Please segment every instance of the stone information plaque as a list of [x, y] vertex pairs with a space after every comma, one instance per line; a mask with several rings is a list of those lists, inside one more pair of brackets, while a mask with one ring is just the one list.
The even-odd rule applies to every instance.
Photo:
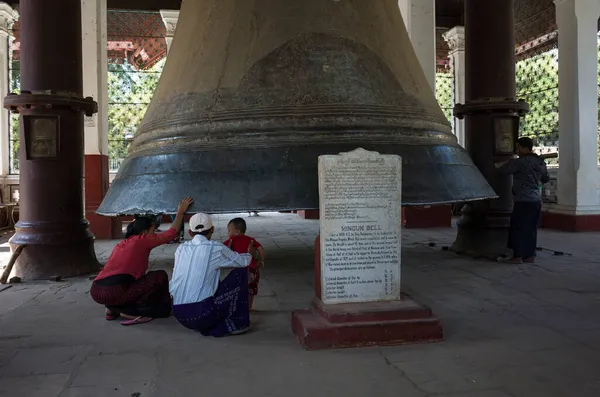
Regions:
[[320, 202], [321, 266], [322, 302], [328, 304], [400, 300], [401, 270], [401, 177], [402, 173], [401, 158], [396, 155], [382, 155], [362, 149], [357, 149], [352, 152], [320, 156], [318, 165]]

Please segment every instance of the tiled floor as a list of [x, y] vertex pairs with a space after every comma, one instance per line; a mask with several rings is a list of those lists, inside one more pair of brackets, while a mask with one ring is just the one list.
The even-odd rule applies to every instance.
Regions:
[[[456, 230], [405, 230], [403, 237], [403, 288], [420, 301], [431, 306], [443, 322], [446, 340], [437, 344], [311, 352], [302, 351], [290, 330], [290, 310], [307, 307], [313, 294], [313, 244], [320, 222], [303, 220], [294, 215], [264, 214], [248, 219], [248, 233], [264, 244], [268, 257], [256, 304], [253, 331], [247, 335], [222, 339], [204, 338], [179, 326], [174, 319], [157, 320], [152, 323], [129, 328], [104, 321], [102, 309], [88, 297], [90, 282], [87, 278], [56, 283], [26, 283], [0, 292], [0, 396], [54, 397], [133, 396], [145, 397], [208, 396], [374, 396], [553, 397], [557, 396], [600, 397], [600, 285], [599, 234], [575, 234], [541, 231], [540, 246], [573, 255], [554, 256], [550, 250], [542, 252], [536, 265], [515, 266], [461, 258], [440, 248], [451, 243]], [[152, 254], [152, 267], [170, 270], [175, 245], [158, 247]], [[96, 249], [101, 260], [106, 260], [115, 242], [99, 242]], [[216, 216], [218, 238], [223, 239], [229, 215]], [[8, 260], [4, 245], [0, 245], [0, 265]]]

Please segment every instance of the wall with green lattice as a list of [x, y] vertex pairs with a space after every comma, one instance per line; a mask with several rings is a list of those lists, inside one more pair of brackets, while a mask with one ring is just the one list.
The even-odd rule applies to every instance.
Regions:
[[[558, 129], [558, 48], [553, 48], [544, 52], [535, 54], [516, 63], [516, 86], [517, 98], [526, 100], [530, 107], [530, 112], [521, 120], [520, 135], [533, 138], [539, 151], [543, 153], [558, 151], [559, 142]], [[556, 163], [556, 160], [549, 160], [549, 163]]]
[[453, 108], [454, 106], [454, 78], [452, 70], [438, 70], [436, 74], [436, 98], [441, 108], [448, 119], [452, 126], [454, 126]]
[[[111, 54], [109, 64], [109, 151], [111, 171], [116, 171], [126, 154], [131, 137], [139, 125], [156, 87], [164, 64], [164, 49], [146, 44], [147, 50], [157, 56], [150, 67], [139, 67], [135, 58], [125, 56], [121, 57], [114, 55], [128, 49], [116, 47], [108, 49]], [[518, 61], [516, 65], [516, 78], [517, 98], [526, 100], [532, 109], [521, 121], [520, 135], [533, 137], [542, 152], [555, 152], [559, 148], [558, 125], [558, 51], [556, 47], [540, 53], [536, 53], [523, 60]], [[454, 104], [454, 80], [452, 68], [439, 68], [436, 74], [436, 97], [440, 106], [453, 127], [455, 119], [452, 115]], [[118, 13], [121, 19], [127, 17], [129, 22], [120, 24], [135, 32], [121, 32], [118, 37], [109, 37], [109, 44], [130, 41], [150, 42], [164, 45], [164, 37], [151, 37], [140, 29], [135, 19], [138, 13]], [[19, 173], [19, 127], [17, 115], [12, 115], [10, 121], [9, 142], [10, 174]], [[12, 57], [17, 50], [11, 47], [11, 63], [9, 61], [10, 91], [15, 92], [19, 91], [20, 79], [19, 60]], [[557, 164], [557, 160], [549, 160], [549, 164]], [[598, 41], [600, 55], [600, 35]], [[598, 83], [600, 86], [600, 66]], [[162, 23], [158, 16], [157, 23]], [[600, 136], [600, 122], [598, 130]]]

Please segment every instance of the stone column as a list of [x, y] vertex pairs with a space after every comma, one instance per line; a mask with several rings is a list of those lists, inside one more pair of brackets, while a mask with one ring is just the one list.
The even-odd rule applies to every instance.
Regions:
[[83, 98], [81, 0], [63, 0], [60, 7], [47, 0], [20, 0], [21, 95], [8, 95], [4, 100], [4, 106], [20, 113], [20, 219], [16, 226], [16, 232], [10, 241], [11, 247], [24, 246], [23, 250], [16, 262], [11, 274], [29, 279], [43, 279], [55, 276], [70, 277], [97, 271], [99, 267], [94, 250], [94, 239], [83, 216], [84, 114], [90, 116], [97, 112], [97, 105], [92, 98]]
[[167, 47], [167, 53], [169, 52], [175, 33], [177, 24], [179, 17], [179, 10], [160, 10], [161, 17], [166, 28], [166, 34], [165, 38]]
[[[5, 2], [0, 2], [0, 99], [8, 95], [10, 89], [9, 85], [10, 39], [12, 35], [12, 26], [19, 16], [17, 12]], [[0, 111], [0, 175], [5, 176], [9, 174], [10, 148], [9, 138], [10, 130], [9, 121], [10, 115], [8, 111]], [[7, 196], [5, 200], [9, 199]]]
[[398, 3], [408, 33], [417, 57], [432, 89], [435, 93], [436, 61], [436, 35], [435, 12], [435, 0], [399, 0]]
[[506, 160], [514, 154], [514, 147], [518, 134], [519, 116], [529, 109], [525, 102], [516, 102], [514, 4], [514, 0], [497, 0], [491, 1], [465, 0], [465, 104], [456, 104], [455, 113], [459, 118], [465, 117], [465, 146], [474, 162], [498, 195], [498, 199], [472, 203], [465, 205], [453, 248], [458, 252], [495, 259], [500, 256], [510, 254], [507, 248], [508, 229], [512, 207], [512, 177], [500, 174], [494, 166], [495, 162]]
[[83, 81], [84, 95], [92, 97], [98, 102], [98, 113], [91, 117], [86, 117], [84, 129], [85, 137], [84, 141], [85, 153], [85, 215], [90, 224], [90, 229], [98, 239], [109, 239], [113, 237], [113, 229], [116, 223], [114, 218], [100, 216], [95, 213], [109, 187], [108, 129], [108, 91], [107, 36], [107, 0], [81, 0], [82, 8], [82, 27]]
[[600, 199], [599, 194], [600, 174], [598, 170], [598, 56], [597, 41], [598, 19], [600, 15], [600, 0], [555, 0], [558, 30], [559, 50], [559, 135], [560, 163], [558, 173], [558, 204], [550, 207], [543, 215], [544, 226], [573, 231], [583, 231], [600, 230]]
[[[456, 26], [448, 31], [443, 36], [450, 49], [449, 56], [451, 62], [454, 78], [454, 100], [455, 104], [465, 102], [465, 46], [464, 27], [460, 26]], [[457, 119], [455, 122], [455, 130], [454, 132], [460, 145], [464, 147], [465, 145], [465, 131], [464, 120]]]

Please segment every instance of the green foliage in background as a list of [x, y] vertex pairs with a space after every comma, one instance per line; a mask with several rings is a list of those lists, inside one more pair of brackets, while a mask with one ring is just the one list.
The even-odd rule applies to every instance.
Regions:
[[109, 65], [108, 80], [108, 123], [109, 155], [111, 170], [116, 170], [127, 154], [128, 146], [141, 123], [158, 84], [166, 59], [166, 57], [150, 69], [142, 71], [136, 70], [128, 63]]
[[526, 100], [530, 107], [530, 111], [522, 120], [520, 128], [520, 135], [534, 138], [540, 146], [558, 146], [558, 48], [548, 51], [517, 62], [516, 67], [516, 78], [517, 98]]

